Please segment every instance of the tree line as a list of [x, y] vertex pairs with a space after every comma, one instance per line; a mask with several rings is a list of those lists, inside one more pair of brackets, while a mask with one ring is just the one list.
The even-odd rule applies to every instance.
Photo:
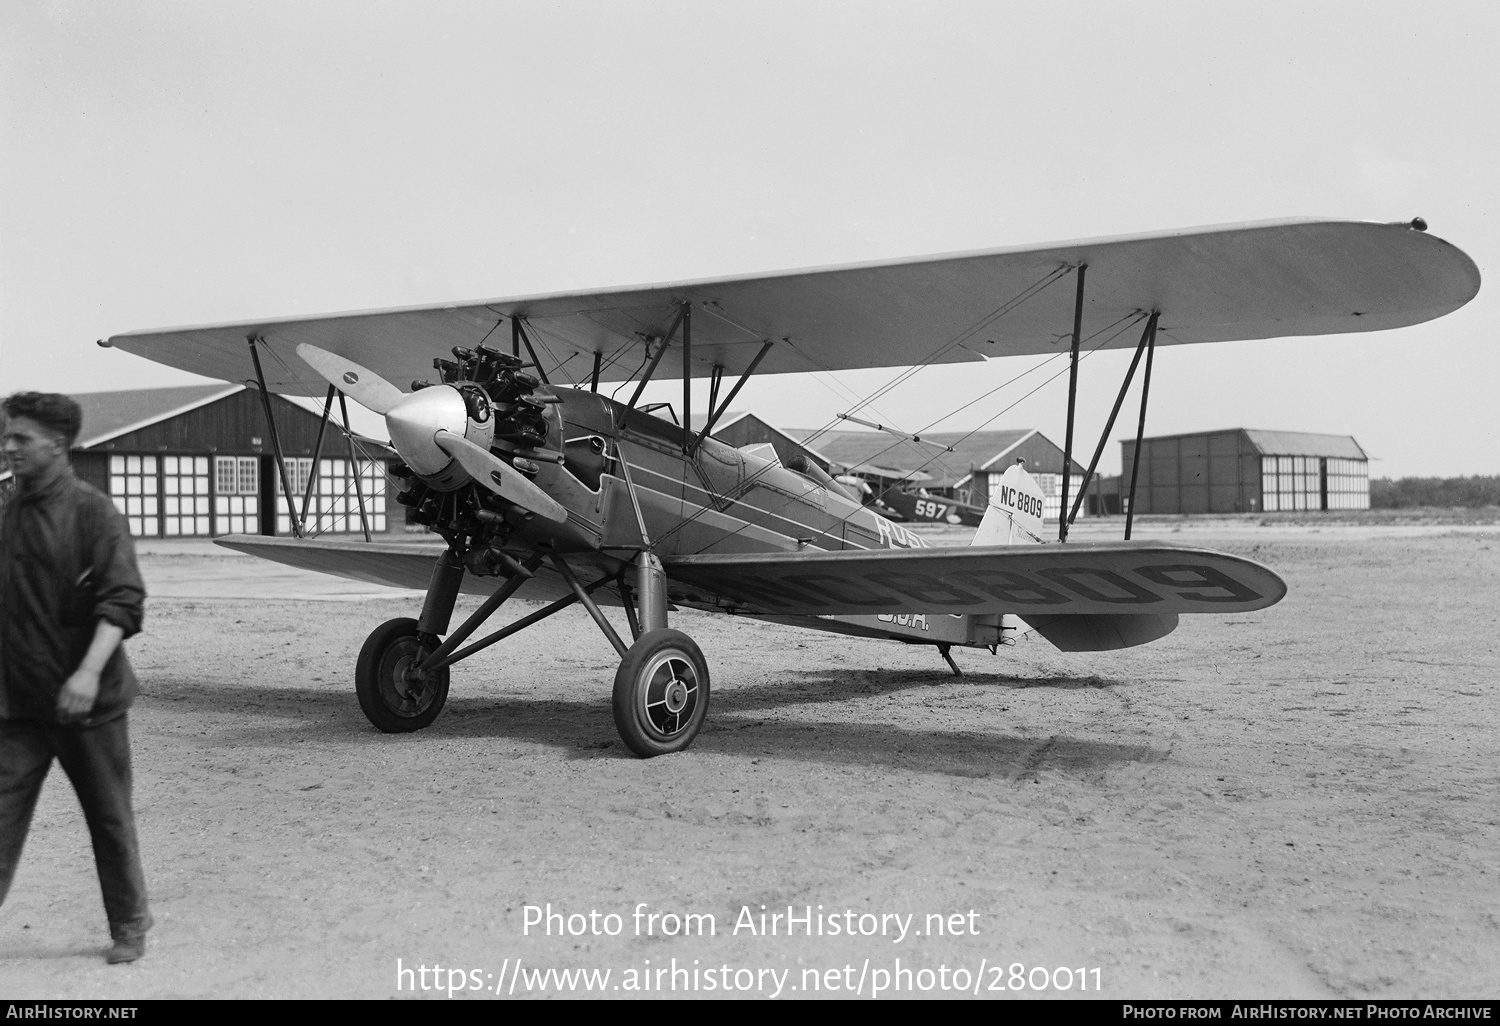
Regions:
[[1462, 508], [1478, 508], [1486, 506], [1500, 506], [1500, 476], [1477, 476], [1446, 478], [1429, 478], [1409, 477], [1400, 479], [1378, 478], [1370, 480], [1370, 503], [1372, 509], [1395, 509], [1417, 507]]

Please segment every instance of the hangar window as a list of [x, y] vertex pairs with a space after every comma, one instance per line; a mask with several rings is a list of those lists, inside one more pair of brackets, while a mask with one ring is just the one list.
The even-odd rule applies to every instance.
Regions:
[[164, 536], [207, 536], [212, 533], [209, 458], [205, 456], [169, 455], [161, 458], [161, 469], [163, 532]]
[[1327, 496], [1329, 509], [1369, 509], [1368, 463], [1364, 460], [1330, 458], [1326, 460], [1327, 466]]
[[259, 503], [259, 460], [255, 457], [215, 456], [215, 493], [213, 502], [214, 534], [257, 534], [260, 530]]
[[238, 475], [237, 462], [234, 457], [215, 457], [215, 469], [216, 475], [215, 490], [218, 495], [238, 494]]
[[158, 459], [155, 455], [139, 456], [112, 455], [109, 461], [109, 488], [112, 499], [118, 510], [126, 516], [131, 535], [138, 537], [155, 537], [161, 534], [160, 503], [161, 482]]
[[1262, 486], [1263, 508], [1267, 512], [1284, 511], [1360, 509], [1369, 509], [1368, 465], [1366, 461], [1346, 458], [1305, 456], [1267, 456], [1262, 458]]
[[231, 457], [221, 456], [215, 458], [215, 495], [220, 496], [243, 495], [259, 495], [259, 474], [258, 459], [254, 457]]
[[[1031, 475], [1044, 495], [1044, 504], [1043, 515], [1045, 520], [1055, 522], [1061, 515], [1061, 474], [1038, 473]], [[1076, 486], [1079, 479], [1075, 476], [1072, 483]]]
[[[383, 532], [387, 529], [386, 508], [386, 476], [384, 463], [373, 460], [352, 461], [342, 458], [319, 459], [311, 501], [308, 506], [306, 526], [308, 534], [361, 532], [359, 494], [363, 493], [365, 514], [372, 532]], [[307, 484], [313, 468], [311, 458], [287, 459], [288, 476], [291, 480], [297, 511], [301, 512]], [[277, 498], [277, 534], [291, 534], [291, 525], [287, 502], [278, 477], [275, 483]], [[355, 483], [356, 472], [358, 476], [358, 489]]]

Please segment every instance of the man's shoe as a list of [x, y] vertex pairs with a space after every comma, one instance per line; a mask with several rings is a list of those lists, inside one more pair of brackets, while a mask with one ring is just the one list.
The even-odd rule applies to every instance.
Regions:
[[113, 943], [106, 955], [107, 964], [115, 964], [132, 962], [144, 957], [146, 947], [145, 940], [146, 934], [154, 925], [154, 919], [148, 911], [142, 917], [123, 923], [110, 923], [110, 931]]
[[106, 961], [110, 964], [129, 963], [144, 957], [146, 945], [144, 934], [116, 939], [106, 955]]

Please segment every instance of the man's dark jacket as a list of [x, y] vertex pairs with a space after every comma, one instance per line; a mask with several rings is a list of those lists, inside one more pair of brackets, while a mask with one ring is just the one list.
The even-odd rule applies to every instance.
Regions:
[[86, 720], [60, 721], [55, 704], [61, 687], [82, 662], [101, 619], [121, 627], [127, 638], [140, 631], [145, 593], [125, 521], [107, 496], [78, 479], [70, 466], [35, 492], [15, 491], [0, 520], [0, 718], [34, 720], [70, 726], [95, 726], [124, 714], [137, 694], [137, 681], [122, 646], [117, 648], [101, 674], [98, 698]]

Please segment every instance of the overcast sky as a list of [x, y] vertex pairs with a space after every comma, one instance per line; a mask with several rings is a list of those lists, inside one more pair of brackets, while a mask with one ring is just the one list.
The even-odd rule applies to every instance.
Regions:
[[[1301, 215], [1393, 221], [1420, 215], [1491, 274], [1500, 245], [1500, 118], [1496, 111], [1500, 5], [1489, 3], [1017, 3], [435, 2], [5, 2], [0, 5], [0, 390], [94, 391], [200, 380], [93, 342], [125, 330], [634, 284]], [[1164, 348], [1157, 356], [1149, 432], [1161, 434], [1239, 426], [1352, 434], [1375, 458], [1373, 476], [1500, 474], [1500, 304], [1492, 281], [1468, 307], [1431, 324], [1377, 334]], [[1031, 427], [1063, 440], [1065, 376], [1002, 414], [1040, 375], [934, 424], [1036, 362], [1014, 359], [924, 371], [875, 406], [876, 417], [909, 430]], [[751, 383], [737, 404], [786, 427], [817, 427], [893, 376], [889, 370], [826, 377], [776, 376]], [[1112, 352], [1084, 363], [1079, 444], [1096, 440], [1129, 357]]]

